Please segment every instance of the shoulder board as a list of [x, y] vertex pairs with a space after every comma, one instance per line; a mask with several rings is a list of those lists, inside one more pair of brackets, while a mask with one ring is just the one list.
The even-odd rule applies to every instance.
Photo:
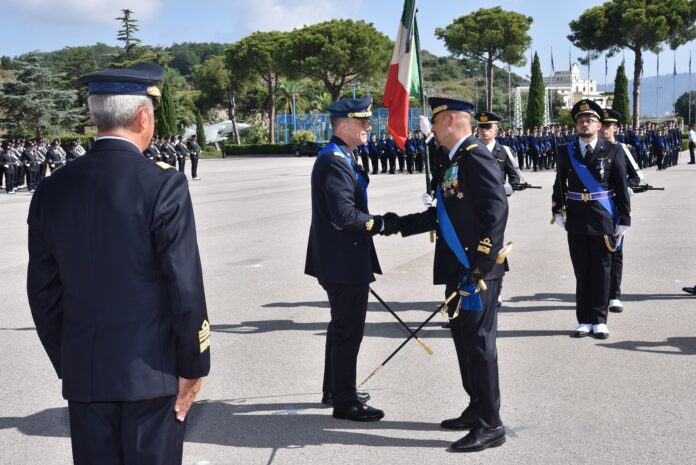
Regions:
[[169, 169], [174, 167], [171, 165], [162, 161], [159, 161], [155, 163], [158, 166], [162, 169]]
[[478, 148], [478, 144], [474, 143], [475, 144], [472, 144], [466, 147], [465, 150], [470, 151], [476, 148], [477, 146]]
[[338, 152], [330, 152], [334, 155], [333, 156], [342, 158], [345, 156], [342, 153]]

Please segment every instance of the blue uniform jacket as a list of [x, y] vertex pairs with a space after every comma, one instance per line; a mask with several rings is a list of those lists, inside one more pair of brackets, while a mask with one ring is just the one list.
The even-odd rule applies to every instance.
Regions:
[[[324, 149], [315, 161], [311, 176], [312, 215], [305, 266], [305, 273], [317, 278], [320, 283], [343, 284], [366, 284], [375, 280], [374, 273], [381, 273], [372, 237], [380, 231], [382, 226], [382, 216], [373, 216], [369, 214], [363, 188], [356, 173], [343, 156]], [[344, 154], [350, 156], [349, 148], [338, 137], [332, 137], [331, 141], [343, 149]]]
[[197, 378], [208, 374], [210, 365], [209, 328], [192, 206], [185, 176], [174, 169], [166, 169], [146, 158], [134, 144], [119, 139], [101, 139], [87, 153], [42, 181], [33, 196], [28, 215], [29, 235], [28, 298], [38, 334], [58, 375], [63, 381], [63, 396], [72, 402], [135, 401], [174, 395], [178, 393], [178, 377]]

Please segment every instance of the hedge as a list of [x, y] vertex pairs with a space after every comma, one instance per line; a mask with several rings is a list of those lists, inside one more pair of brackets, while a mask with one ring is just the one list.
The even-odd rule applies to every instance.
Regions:
[[226, 156], [235, 155], [258, 154], [292, 154], [293, 144], [253, 144], [245, 145], [227, 144], [224, 148], [224, 152]]

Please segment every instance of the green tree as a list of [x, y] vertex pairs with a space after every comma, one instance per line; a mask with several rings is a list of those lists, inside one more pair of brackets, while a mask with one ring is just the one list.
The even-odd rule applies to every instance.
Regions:
[[613, 109], [621, 113], [623, 122], [628, 123], [631, 119], [631, 115], [629, 106], [628, 85], [628, 81], [623, 60], [621, 64], [617, 69], [614, 85], [614, 96], [612, 106]]
[[[686, 92], [679, 96], [675, 103], [675, 110], [677, 115], [683, 118], [684, 122], [689, 125], [696, 119], [696, 91], [691, 91], [691, 110], [689, 114], [689, 92]], [[689, 116], [692, 119], [689, 122]]]
[[133, 11], [129, 9], [121, 9], [123, 16], [115, 18], [117, 20], [121, 22], [121, 28], [118, 32], [117, 36], [117, 40], [124, 43], [124, 54], [126, 60], [132, 60], [135, 56], [137, 47], [142, 41], [134, 36], [139, 29], [137, 21], [133, 16]]
[[643, 67], [643, 55], [644, 51], [659, 52], [663, 44], [667, 43], [673, 49], [696, 38], [696, 3], [692, 0], [613, 0], [584, 11], [579, 18], [570, 22], [571, 33], [567, 38], [577, 47], [585, 51], [606, 52], [610, 57], [623, 49], [628, 49], [635, 54], [633, 78], [633, 125], [637, 126], [640, 113], [640, 96], [641, 74]]
[[201, 148], [204, 148], [206, 144], [206, 139], [204, 127], [204, 121], [202, 116], [200, 112], [196, 112], [196, 129], [197, 141]]
[[378, 77], [383, 80], [386, 76], [393, 47], [393, 42], [387, 36], [376, 30], [372, 24], [363, 21], [341, 20], [333, 20], [297, 29], [290, 33], [290, 52], [286, 54], [286, 67], [290, 76], [294, 78], [307, 77], [322, 82], [333, 101], [340, 98], [346, 87], [358, 82], [366, 82]]
[[488, 98], [486, 104], [487, 111], [493, 111], [493, 98], [494, 62], [498, 61], [515, 66], [522, 66], [526, 64], [525, 52], [530, 46], [532, 40], [528, 33], [534, 18], [510, 11], [506, 11], [499, 7], [482, 8], [472, 13], [458, 18], [445, 28], [436, 28], [435, 33], [436, 37], [444, 41], [449, 52], [456, 56], [460, 56], [465, 59], [479, 61], [485, 63], [487, 79], [486, 85]]
[[160, 136], [171, 136], [177, 134], [177, 122], [173, 97], [170, 82], [171, 78], [169, 76], [165, 76], [161, 86], [161, 95], [159, 108], [156, 111], [156, 133]]
[[532, 71], [530, 87], [528, 97], [527, 110], [525, 114], [524, 121], [525, 128], [533, 129], [543, 124], [544, 106], [544, 94], [545, 90], [539, 58], [537, 53], [535, 52], [532, 65]]
[[252, 76], [260, 79], [264, 86], [266, 91], [264, 106], [264, 116], [268, 119], [270, 141], [275, 141], [275, 127], [276, 99], [281, 77], [284, 71], [287, 60], [285, 56], [288, 52], [289, 39], [288, 33], [274, 31], [270, 32], [256, 32], [244, 38], [230, 46], [225, 52], [226, 65], [235, 80], [234, 75], [242, 75], [244, 80]]
[[44, 66], [38, 54], [27, 54], [22, 60], [18, 59], [14, 61], [18, 68], [15, 79], [5, 82], [0, 93], [0, 106], [7, 120], [4, 125], [19, 133], [33, 132], [38, 138], [50, 131], [60, 132], [66, 130], [71, 131], [79, 118], [80, 111], [74, 107], [77, 96], [75, 90], [60, 89], [59, 82], [60, 76]]
[[226, 60], [224, 56], [213, 56], [200, 65], [195, 66], [192, 78], [194, 88], [201, 90], [196, 103], [200, 110], [205, 111], [221, 106], [226, 109], [228, 117], [232, 123], [235, 143], [241, 144], [240, 134], [237, 125], [237, 96], [247, 87], [249, 78], [244, 69], [226, 65]]

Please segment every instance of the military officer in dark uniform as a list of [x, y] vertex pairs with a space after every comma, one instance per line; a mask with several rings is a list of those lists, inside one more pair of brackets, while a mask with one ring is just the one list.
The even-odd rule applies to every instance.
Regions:
[[511, 195], [513, 191], [512, 185], [523, 182], [521, 172], [520, 172], [511, 149], [508, 147], [499, 143], [496, 139], [500, 118], [495, 113], [489, 112], [480, 112], [475, 115], [477, 123], [477, 136], [491, 153], [499, 164], [501, 172], [501, 183], [505, 186], [506, 195]]
[[496, 343], [497, 325], [497, 301], [505, 268], [504, 263], [498, 263], [497, 256], [503, 246], [508, 206], [498, 163], [482, 143], [472, 135], [473, 104], [465, 101], [442, 98], [429, 98], [432, 109], [432, 130], [435, 140], [446, 151], [436, 151], [433, 178], [437, 194], [437, 206], [420, 213], [404, 216], [399, 219], [399, 227], [403, 237], [437, 229], [437, 239], [435, 247], [434, 284], [444, 284], [446, 297], [458, 290], [473, 295], [479, 305], [465, 306], [471, 295], [459, 294], [450, 304], [451, 330], [457, 354], [463, 386], [469, 397], [469, 404], [459, 416], [442, 422], [442, 428], [456, 430], [470, 430], [469, 434], [452, 444], [451, 450], [457, 452], [470, 452], [498, 446], [505, 442], [505, 431], [499, 414], [500, 400]]
[[185, 143], [184, 144], [183, 136], [180, 135], [177, 142], [175, 147], [178, 164], [178, 171], [184, 173], [185, 169], [186, 158], [189, 153]]
[[15, 194], [15, 186], [16, 160], [12, 155], [10, 150], [11, 144], [7, 141], [2, 141], [2, 150], [0, 153], [0, 168], [4, 174], [5, 182], [5, 189], [7, 194]]
[[199, 156], [202, 150], [197, 141], [197, 135], [193, 134], [189, 139], [187, 143], [187, 149], [188, 149], [191, 162], [191, 175], [192, 179], [196, 181], [202, 179], [197, 176], [197, 171]]
[[[629, 189], [629, 194], [640, 184], [644, 177], [636, 161], [636, 152], [632, 146], [621, 142], [617, 142], [615, 135], [618, 125], [621, 120], [621, 114], [615, 110], [607, 108], [603, 110], [602, 125], [599, 135], [602, 139], [620, 146], [620, 151], [626, 158], [627, 185]], [[621, 289], [623, 266], [623, 253], [625, 236], [612, 255], [611, 282], [608, 307], [610, 312], [617, 313], [623, 312], [624, 307], [621, 301]]]
[[607, 314], [611, 281], [612, 254], [630, 225], [630, 203], [627, 185], [626, 158], [618, 144], [613, 144], [598, 138], [603, 113], [601, 107], [592, 100], [584, 99], [576, 103], [571, 111], [579, 138], [563, 147], [559, 154], [552, 198], [552, 221], [567, 231], [570, 254], [576, 278], [576, 315], [578, 324], [571, 336], [579, 338], [592, 334], [597, 339], [608, 339]]
[[322, 404], [333, 404], [333, 417], [357, 421], [377, 421], [385, 415], [382, 411], [365, 405], [368, 394], [356, 392], [356, 363], [365, 323], [369, 284], [375, 280], [374, 273], [381, 273], [372, 238], [377, 233], [390, 234], [396, 232], [395, 214], [373, 216], [369, 213], [367, 198], [368, 168], [359, 168], [352, 152], [355, 147], [366, 142], [369, 129], [371, 97], [339, 100], [326, 107], [330, 114], [333, 136], [326, 147], [319, 152], [311, 174], [312, 216], [305, 268], [305, 273], [316, 278], [327, 293], [331, 310], [331, 319], [327, 331]]
[[24, 150], [20, 158], [21, 162], [24, 164], [26, 175], [27, 192], [33, 193], [38, 183], [39, 168], [39, 163], [34, 148], [34, 144], [30, 141], [26, 141], [24, 145]]
[[63, 155], [59, 149], [60, 145], [58, 140], [54, 139], [51, 143], [46, 155], [47, 163], [51, 170], [51, 173], [65, 165], [65, 159]]
[[156, 164], [141, 156], [154, 132], [154, 107], [160, 91], [154, 84], [165, 76], [163, 68], [150, 62], [88, 74], [77, 82], [89, 85], [88, 106], [99, 135], [91, 151], [46, 178], [39, 186], [29, 208], [29, 260], [27, 286], [30, 307], [40, 339], [59, 377], [63, 379], [63, 395], [68, 401], [74, 464], [79, 465], [124, 464], [181, 465], [186, 415], [210, 367], [210, 334], [192, 205], [185, 177], [164, 163]]

